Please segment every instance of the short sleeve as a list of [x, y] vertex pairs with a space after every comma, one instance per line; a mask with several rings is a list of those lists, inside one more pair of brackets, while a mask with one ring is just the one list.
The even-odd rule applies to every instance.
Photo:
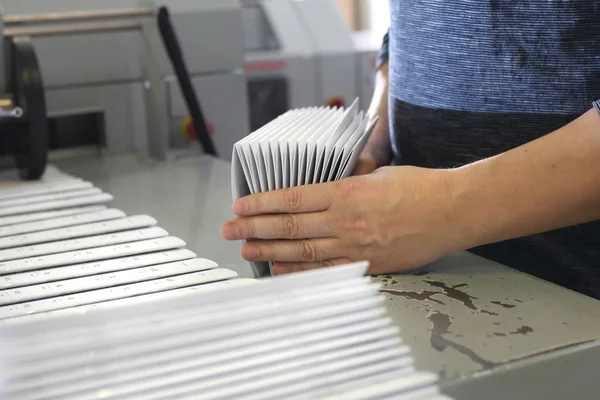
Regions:
[[384, 36], [382, 44], [377, 56], [377, 60], [376, 67], [378, 70], [381, 66], [389, 61], [389, 30]]
[[593, 106], [598, 113], [600, 114], [600, 100], [598, 100], [593, 102]]

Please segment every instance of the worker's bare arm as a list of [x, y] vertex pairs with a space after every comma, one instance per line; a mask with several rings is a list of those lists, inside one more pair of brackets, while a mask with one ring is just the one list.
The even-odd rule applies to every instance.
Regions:
[[370, 139], [360, 157], [356, 167], [353, 173], [355, 175], [361, 175], [373, 172], [376, 168], [389, 165], [392, 155], [391, 141], [389, 135], [388, 110], [388, 63], [384, 62], [376, 73], [374, 93], [369, 110], [369, 116], [372, 120], [378, 117], [379, 119], [375, 127]]
[[592, 109], [568, 125], [544, 137], [500, 155], [456, 170], [451, 173], [454, 204], [460, 216], [460, 229], [467, 234], [469, 240], [463, 247], [475, 246], [528, 235], [600, 219], [600, 115]]

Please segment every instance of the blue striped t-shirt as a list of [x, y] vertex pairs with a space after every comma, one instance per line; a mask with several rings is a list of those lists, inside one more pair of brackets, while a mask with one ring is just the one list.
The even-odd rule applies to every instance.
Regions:
[[[396, 164], [408, 164], [434, 168], [458, 166], [498, 154], [547, 134], [567, 124], [590, 108], [593, 101], [600, 99], [600, 1], [582, 0], [452, 0], [390, 0], [391, 22], [380, 53], [380, 62], [389, 61], [390, 81], [390, 129]], [[600, 223], [590, 223], [569, 228], [474, 249], [476, 253], [600, 299]]]

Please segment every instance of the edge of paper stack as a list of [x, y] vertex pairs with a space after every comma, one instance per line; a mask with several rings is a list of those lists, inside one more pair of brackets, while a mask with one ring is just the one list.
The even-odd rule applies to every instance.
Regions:
[[122, 302], [141, 302], [153, 297], [176, 296], [185, 291], [205, 290], [208, 286], [241, 285], [256, 282], [251, 279], [239, 279], [235, 271], [220, 267], [217, 263], [200, 257], [186, 248], [186, 243], [160, 227], [155, 219], [147, 215], [127, 215], [123, 211], [107, 206], [114, 198], [91, 183], [63, 172], [50, 165], [41, 180], [32, 182], [16, 180], [14, 171], [4, 171], [0, 176], [0, 328], [19, 319], [35, 320], [79, 312], [93, 308], [110, 308]]
[[379, 288], [364, 276], [368, 264], [359, 263], [345, 266], [266, 279], [255, 285], [245, 286], [243, 290], [233, 287], [202, 293], [188, 293], [176, 298], [165, 298], [146, 303], [126, 305], [111, 309], [95, 309], [79, 315], [66, 315], [34, 322], [25, 320], [8, 326], [0, 326], [1, 367], [0, 398], [22, 400], [48, 398], [73, 399], [92, 398], [115, 399], [345, 399], [446, 399], [438, 391], [436, 374], [418, 372], [414, 369], [410, 349], [402, 343], [398, 330], [386, 314]]
[[[232, 157], [232, 190], [234, 200], [252, 194], [304, 185], [335, 181], [348, 177], [353, 170], [374, 128], [377, 118], [369, 124], [368, 116], [362, 111], [358, 110], [358, 98], [347, 108], [315, 107], [290, 110], [265, 125], [234, 145]], [[251, 263], [256, 276], [272, 275], [270, 263]]]

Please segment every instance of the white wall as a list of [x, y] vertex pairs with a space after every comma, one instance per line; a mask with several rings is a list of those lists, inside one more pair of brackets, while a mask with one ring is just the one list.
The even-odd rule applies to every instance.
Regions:
[[388, 0], [370, 0], [369, 5], [370, 13], [369, 18], [370, 16], [370, 28], [374, 35], [383, 36], [389, 27], [390, 17], [389, 4]]
[[341, 11], [345, 19], [353, 30], [372, 30], [375, 35], [379, 36], [383, 36], [387, 30], [389, 25], [389, 0], [336, 0]]

